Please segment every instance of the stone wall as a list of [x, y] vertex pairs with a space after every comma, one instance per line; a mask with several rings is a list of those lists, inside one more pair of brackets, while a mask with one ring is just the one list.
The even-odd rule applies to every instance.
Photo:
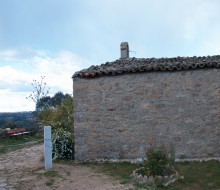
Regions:
[[197, 70], [192, 70], [168, 72], [150, 72], [112, 76], [106, 76], [90, 79], [78, 78], [74, 78], [74, 98], [75, 102], [74, 115], [75, 141], [75, 160], [123, 159], [135, 159], [144, 158], [148, 147], [164, 145], [169, 151], [170, 145], [175, 147], [176, 158], [189, 158], [220, 157], [220, 69], [199, 69]]

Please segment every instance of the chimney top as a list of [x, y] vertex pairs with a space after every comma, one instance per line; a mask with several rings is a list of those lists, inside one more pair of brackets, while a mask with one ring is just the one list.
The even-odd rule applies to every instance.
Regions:
[[121, 52], [121, 59], [124, 59], [129, 58], [129, 47], [128, 42], [122, 42], [120, 46]]

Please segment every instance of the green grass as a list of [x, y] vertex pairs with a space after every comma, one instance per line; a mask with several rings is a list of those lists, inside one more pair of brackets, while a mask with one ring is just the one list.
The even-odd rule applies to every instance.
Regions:
[[181, 176], [184, 176], [184, 179], [180, 179], [167, 187], [155, 186], [149, 186], [132, 182], [130, 175], [135, 169], [141, 166], [140, 164], [132, 164], [127, 162], [117, 163], [86, 163], [88, 162], [77, 164], [72, 160], [56, 160], [56, 163], [62, 164], [79, 165], [93, 168], [94, 170], [114, 177], [120, 180], [121, 184], [132, 183], [137, 189], [160, 190], [220, 190], [220, 161], [212, 160], [204, 162], [181, 162], [175, 163], [175, 167], [179, 172]]
[[45, 171], [43, 174], [43, 176], [47, 179], [45, 183], [47, 187], [48, 186], [53, 186], [55, 181], [59, 178], [63, 179], [61, 180], [66, 180], [60, 175], [59, 174], [57, 171], [51, 170], [47, 170], [49, 171]]
[[187, 162], [177, 163], [176, 165], [177, 169], [181, 172], [179, 173], [184, 176], [184, 179], [178, 181], [172, 185], [171, 184], [169, 188], [163, 188], [166, 189], [172, 188], [178, 190], [186, 187], [191, 190], [195, 189], [202, 190], [215, 190], [220, 189], [220, 163], [219, 161], [211, 160], [213, 161], [201, 162]]
[[50, 171], [46, 171], [44, 174], [45, 177], [54, 177], [58, 176], [58, 173], [57, 172], [53, 170], [48, 170]]
[[43, 138], [42, 137], [34, 136], [29, 136], [28, 138], [25, 136], [19, 136], [18, 139], [11, 138], [11, 139], [8, 137], [4, 138], [0, 138], [0, 154], [6, 153], [10, 151], [17, 150], [21, 148], [22, 148], [28, 144], [28, 142], [42, 142]]
[[[137, 189], [143, 189], [166, 190], [220, 190], [220, 161], [211, 160], [213, 161], [201, 162], [180, 162], [175, 164], [175, 166], [179, 171], [181, 176], [184, 176], [184, 179], [180, 179], [173, 184], [167, 187], [155, 186], [149, 186], [141, 184], [134, 183]], [[120, 180], [122, 184], [129, 183], [133, 183], [130, 175], [134, 169], [135, 169], [141, 166], [138, 164], [133, 164], [126, 162], [120, 163], [81, 163], [80, 165], [84, 166], [88, 166], [93, 168], [101, 172], [109, 175], [115, 177]]]
[[47, 185], [45, 186], [52, 186], [54, 184], [55, 180], [53, 179], [48, 179], [45, 184]]

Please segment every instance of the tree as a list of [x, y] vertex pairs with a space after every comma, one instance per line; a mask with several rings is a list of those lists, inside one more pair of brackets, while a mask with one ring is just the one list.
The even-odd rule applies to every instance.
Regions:
[[38, 101], [38, 105], [37, 106], [40, 112], [41, 111], [47, 109], [49, 109], [53, 107], [52, 102], [52, 98], [50, 96], [46, 96], [39, 99], [41, 100]]
[[73, 159], [74, 155], [74, 137], [73, 120], [74, 122], [73, 113], [73, 99], [70, 95], [66, 94], [65, 97], [60, 104], [55, 107], [56, 108], [45, 109], [40, 112], [40, 119], [42, 124], [47, 125], [51, 125], [52, 127], [52, 134], [53, 154], [53, 158], [56, 159]]
[[31, 85], [32, 85], [34, 89], [32, 93], [33, 94], [31, 94], [27, 97], [25, 98], [30, 100], [34, 102], [35, 102], [36, 106], [36, 113], [37, 117], [38, 129], [39, 131], [39, 110], [40, 112], [39, 106], [39, 102], [41, 98], [46, 97], [49, 93], [49, 89], [51, 88], [47, 87], [47, 85], [45, 81], [44, 83], [45, 76], [41, 76], [41, 78], [40, 82], [39, 82], [34, 79]]
[[73, 99], [70, 95], [66, 94], [65, 97], [66, 98], [62, 100], [62, 102], [53, 109], [46, 109], [41, 111], [39, 117], [41, 121], [42, 124], [47, 125], [51, 125], [52, 127], [52, 129], [62, 128], [70, 132], [72, 132], [73, 128]]
[[59, 92], [56, 93], [52, 98], [52, 104], [54, 108], [59, 105], [60, 105], [63, 100], [68, 96], [70, 96], [68, 94], [64, 95], [63, 93], [59, 91]]
[[40, 98], [38, 103], [38, 107], [40, 111], [47, 109], [53, 109], [57, 107], [57, 106], [61, 104], [62, 101], [68, 96], [70, 95], [66, 94], [65, 95], [61, 92], [60, 91], [56, 93], [53, 97], [47, 96]]

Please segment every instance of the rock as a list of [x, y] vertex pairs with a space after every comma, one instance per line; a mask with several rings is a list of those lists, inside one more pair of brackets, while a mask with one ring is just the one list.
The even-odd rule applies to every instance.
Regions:
[[163, 177], [161, 182], [163, 183], [161, 184], [165, 184], [169, 181], [169, 177], [167, 176], [165, 176]]
[[2, 183], [6, 182], [6, 179], [4, 179], [0, 178], [0, 183]]
[[146, 176], [144, 176], [143, 181], [144, 183], [148, 183], [148, 177]]
[[143, 179], [144, 179], [142, 175], [140, 174], [137, 179], [139, 183], [143, 183]]
[[149, 176], [148, 180], [148, 184], [155, 184], [155, 181], [153, 176]]
[[157, 184], [161, 184], [165, 186], [171, 185], [170, 184], [175, 182], [176, 180], [180, 178], [181, 179], [185, 178], [183, 176], [179, 176], [178, 172], [175, 172], [175, 174], [163, 176], [149, 176], [149, 177], [145, 175], [139, 174], [139, 173], [142, 168], [141, 168], [134, 170], [132, 174], [131, 173], [131, 177], [133, 177], [134, 181], [139, 182], [137, 183], [152, 185]]
[[139, 174], [135, 173], [134, 178], [137, 182], [138, 180], [138, 175]]
[[172, 183], [174, 183], [177, 179], [178, 178], [173, 178], [175, 179], [169, 180], [166, 184], [165, 182], [164, 186], [167, 186], [171, 184]]
[[169, 177], [171, 180], [177, 177], [176, 176], [174, 173], [173, 175], [172, 175]]
[[0, 183], [0, 188], [2, 188], [8, 185], [5, 183]]
[[163, 177], [161, 176], [155, 176], [155, 183], [159, 184], [163, 183], [162, 182]]

